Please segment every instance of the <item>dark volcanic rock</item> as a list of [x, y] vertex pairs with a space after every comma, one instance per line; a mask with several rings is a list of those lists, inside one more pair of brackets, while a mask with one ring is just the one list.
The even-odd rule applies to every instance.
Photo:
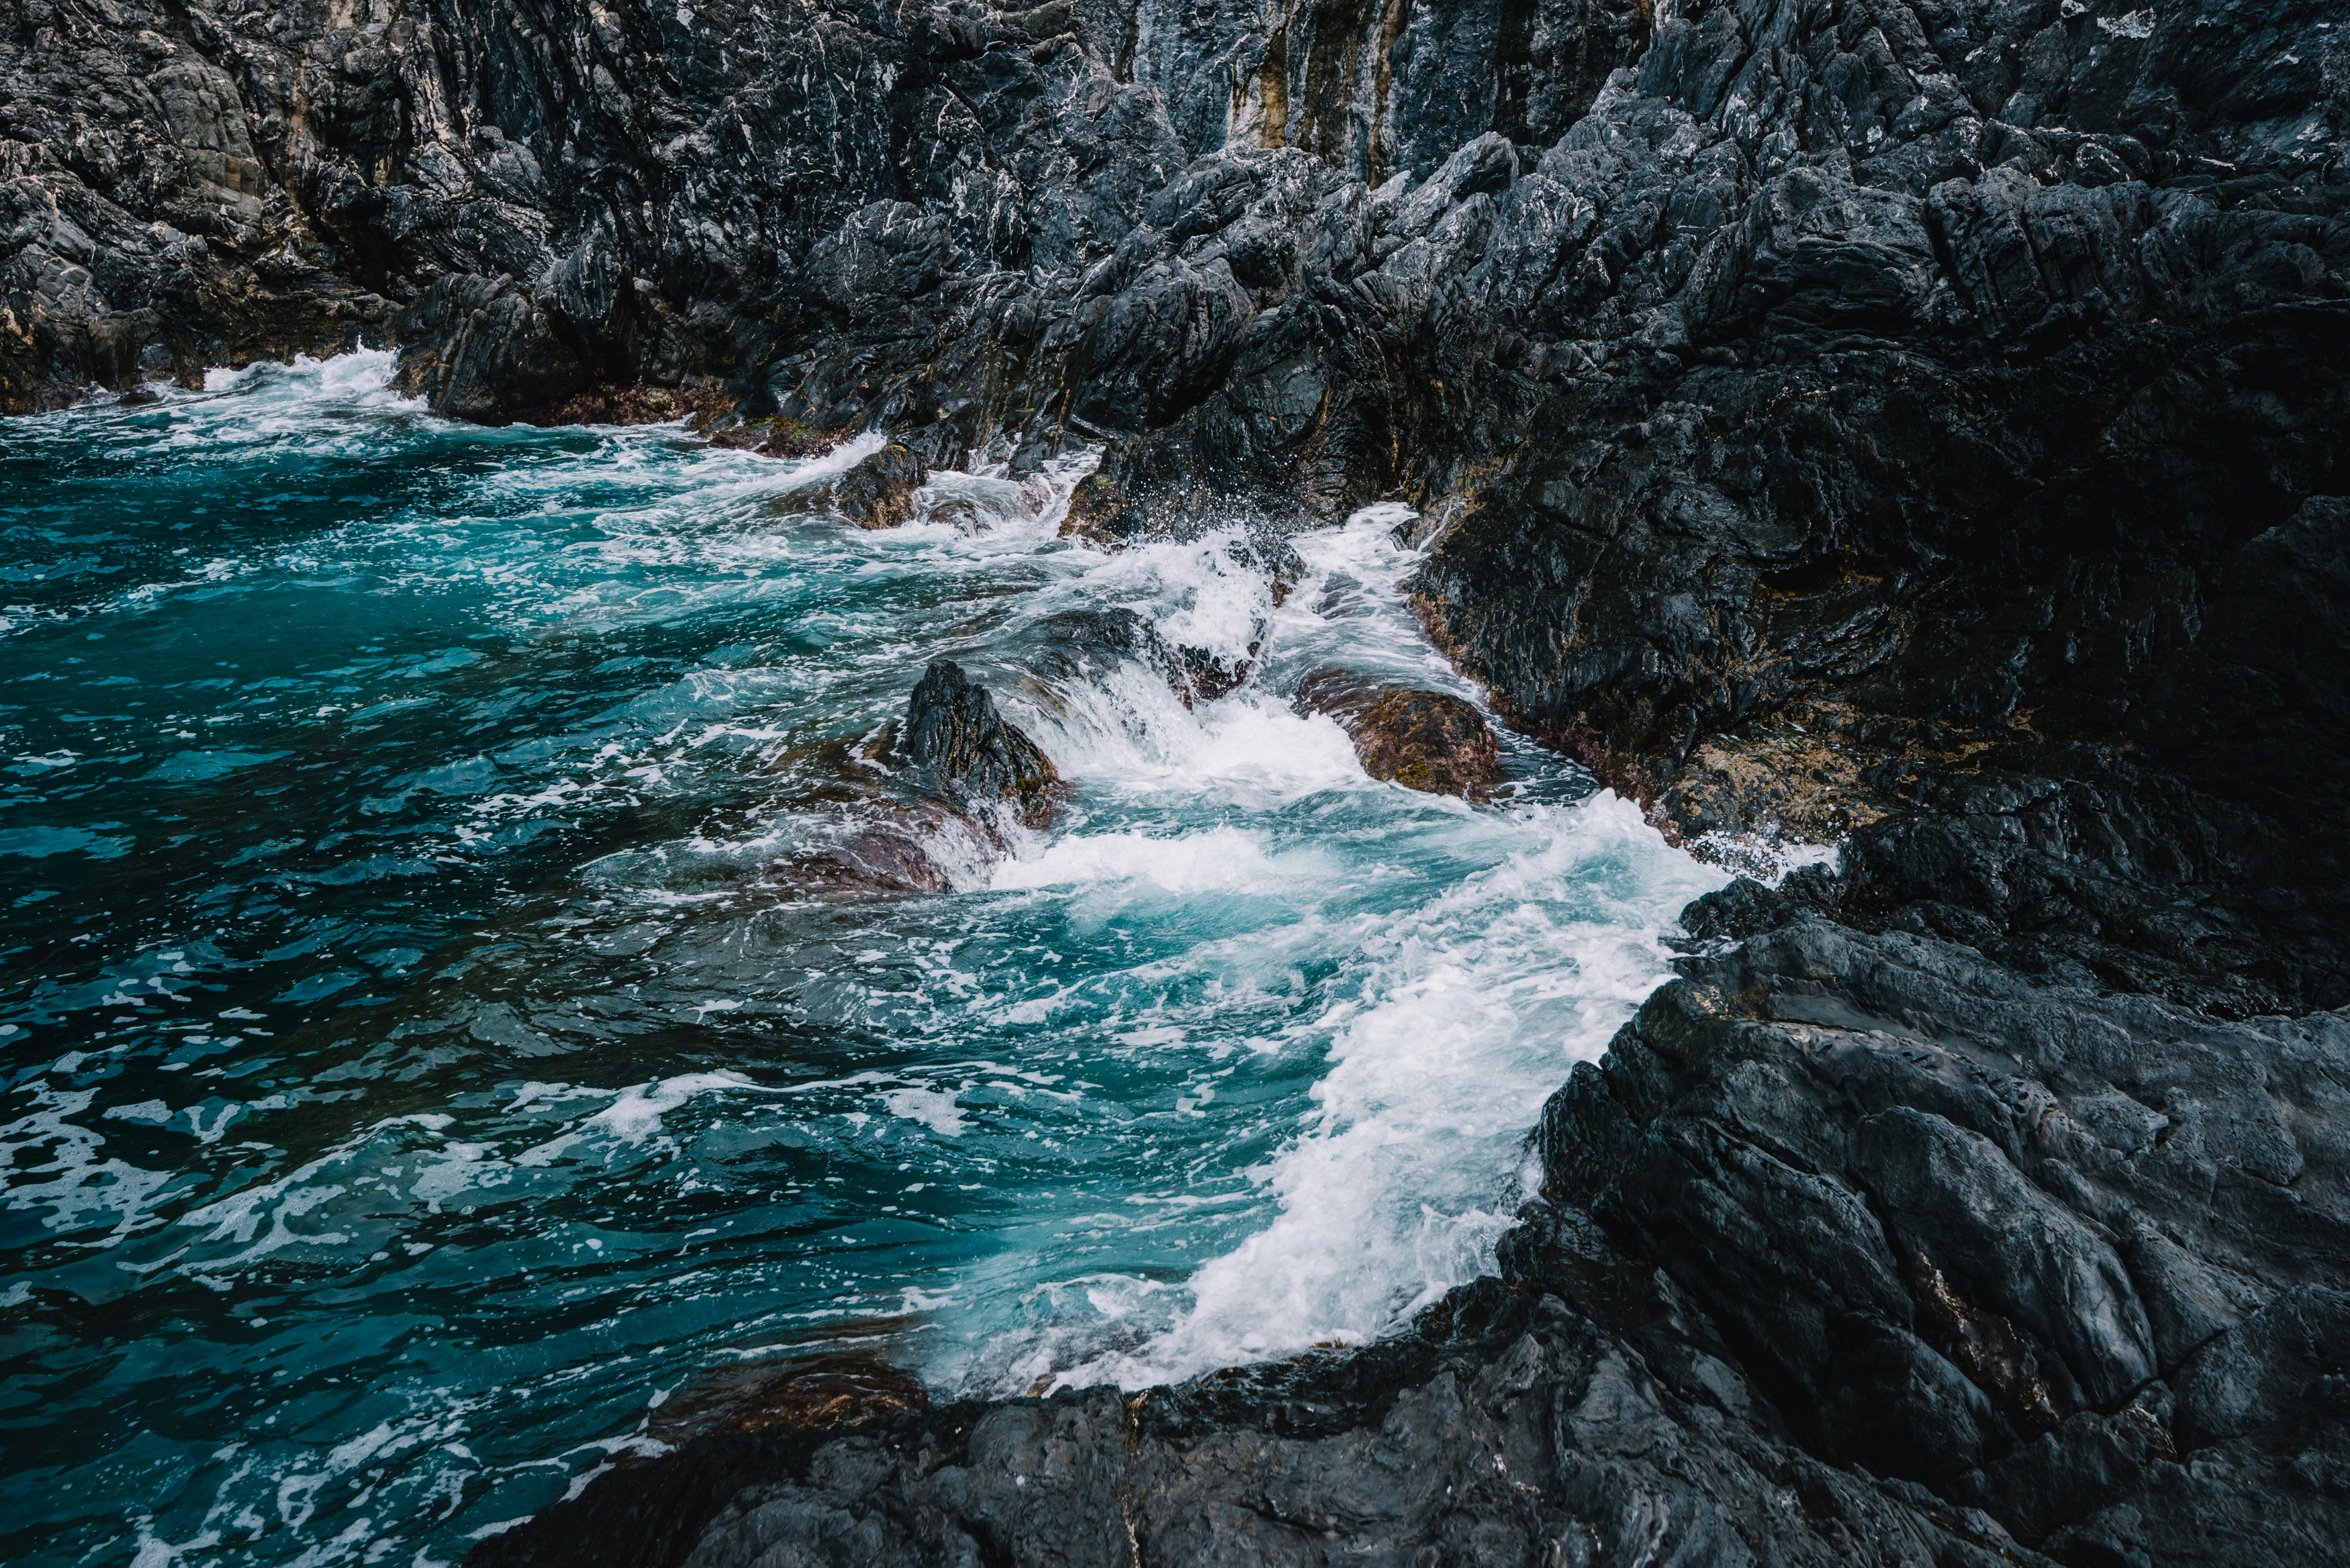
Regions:
[[2337, 1476], [2350, 1450], [2343, 1290], [2350, 1262], [2350, 1140], [2342, 1137], [2350, 1022], [2337, 1014], [2227, 1025], [2151, 1001], [2031, 987], [1970, 950], [1897, 932], [1873, 936], [1803, 917], [1716, 957], [1696, 961], [1546, 1106], [1539, 1136], [1552, 1201], [1587, 1212], [1617, 1247], [1662, 1261], [1814, 1452], [1930, 1485], [2071, 1561], [2104, 1561], [2095, 1549], [2213, 1562], [2320, 1561], [2350, 1518], [2350, 1494], [2292, 1478]]
[[854, 465], [833, 484], [833, 497], [841, 513], [861, 528], [880, 529], [899, 526], [912, 518], [914, 492], [927, 480], [928, 471], [921, 460], [901, 444], [891, 443]]
[[954, 662], [942, 659], [932, 660], [911, 695], [904, 732], [903, 748], [910, 762], [952, 798], [989, 808], [1002, 803], [1031, 828], [1045, 826], [1054, 813], [1061, 784], [1059, 772], [1030, 738], [999, 714], [990, 692], [971, 680]]
[[1327, 669], [1314, 671], [1300, 684], [1292, 704], [1302, 713], [1329, 714], [1347, 732], [1367, 771], [1374, 777], [1424, 792], [1482, 798], [1503, 779], [1496, 737], [1473, 706], [1457, 696], [1368, 680], [1351, 670]]
[[710, 1438], [606, 1480], [477, 1551], [476, 1563], [949, 1561], [983, 1544], [1007, 1562], [1537, 1561], [1568, 1540], [1585, 1562], [2012, 1563], [2183, 1560], [2246, 1564], [2327, 1562], [2350, 1516], [2350, 1139], [2343, 1136], [2350, 1019], [2218, 1024], [2161, 1003], [2031, 987], [1970, 950], [1908, 934], [1866, 934], [1806, 916], [1690, 966], [1546, 1106], [1537, 1137], [1546, 1188], [1500, 1247], [1501, 1278], [1465, 1288], [1380, 1345], [1212, 1376], [1130, 1398], [1107, 1390], [879, 1419], [848, 1435]]

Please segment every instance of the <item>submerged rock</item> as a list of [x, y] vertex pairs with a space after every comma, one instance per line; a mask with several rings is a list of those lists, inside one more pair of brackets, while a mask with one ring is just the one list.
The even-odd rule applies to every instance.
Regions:
[[982, 852], [983, 836], [953, 806], [912, 790], [901, 753], [899, 722], [890, 720], [858, 736], [836, 737], [787, 753], [776, 761], [777, 784], [799, 814], [816, 819], [813, 832], [774, 867], [766, 884], [790, 899], [846, 900], [942, 893], [952, 886], [949, 867], [968, 862]]
[[1236, 657], [1221, 655], [1206, 648], [1185, 644], [1174, 646], [1173, 652], [1180, 677], [1180, 689], [1188, 708], [1196, 701], [1212, 701], [1226, 696], [1244, 683], [1255, 667], [1255, 659], [1262, 646], [1262, 639], [1250, 642], [1243, 655]]
[[1130, 607], [1066, 610], [1045, 618], [1027, 629], [1028, 664], [1048, 691], [1066, 691], [1107, 680], [1126, 662], [1140, 665], [1166, 681], [1170, 690], [1188, 698], [1190, 686], [1178, 652], [1167, 643], [1153, 622]]
[[903, 732], [903, 747], [909, 761], [950, 796], [987, 809], [1002, 804], [1030, 828], [1042, 828], [1052, 819], [1061, 789], [1061, 776], [1053, 763], [1026, 734], [1001, 716], [989, 691], [972, 681], [954, 662], [941, 658], [931, 662], [912, 694]]
[[1327, 669], [1313, 671], [1299, 686], [1292, 703], [1300, 713], [1329, 715], [1347, 731], [1367, 772], [1374, 777], [1426, 793], [1453, 794], [1480, 800], [1506, 778], [1500, 766], [1498, 740], [1474, 706], [1454, 695], [1372, 680], [1352, 670]]
[[927, 1409], [928, 1393], [903, 1371], [871, 1355], [832, 1351], [780, 1362], [774, 1360], [730, 1363], [692, 1379], [662, 1402], [649, 1424], [648, 1437], [673, 1446], [714, 1434], [745, 1434], [774, 1428], [819, 1430], [854, 1425], [881, 1417]]
[[954, 885], [948, 867], [972, 859], [978, 851], [963, 820], [949, 808], [933, 804], [876, 800], [854, 821], [815, 846], [802, 850], [779, 868], [777, 881], [793, 899], [851, 900], [945, 893]]

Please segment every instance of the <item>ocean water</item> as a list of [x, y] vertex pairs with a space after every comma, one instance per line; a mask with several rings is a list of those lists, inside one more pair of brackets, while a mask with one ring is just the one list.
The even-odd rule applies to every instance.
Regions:
[[[939, 475], [916, 524], [868, 535], [806, 513], [795, 493], [869, 448], [795, 464], [711, 449], [673, 428], [490, 431], [442, 422], [389, 393], [387, 355], [250, 369], [147, 408], [94, 407], [0, 424], [0, 1557], [13, 1564], [442, 1563], [657, 1438], [659, 1406], [724, 1369], [851, 1345], [899, 1363], [942, 1394], [1149, 1382], [1375, 1334], [1485, 1266], [1524, 1180], [1525, 1137], [1544, 1097], [1659, 984], [1677, 909], [1720, 880], [1556, 757], [1505, 738], [1513, 790], [1489, 806], [1419, 795], [1367, 779], [1336, 725], [1292, 713], [1285, 694], [1329, 663], [1465, 692], [1404, 608], [1391, 508], [1295, 540], [1306, 573], [1279, 607], [1233, 529], [1111, 554], [1055, 535], [1076, 458], [1045, 481]], [[821, 795], [822, 743], [871, 732], [941, 652], [984, 678], [1074, 786], [1050, 830], [962, 846], [947, 893], [894, 899], [822, 897], [789, 868], [855, 811]], [[1136, 609], [1170, 639], [1256, 664], [1237, 692], [1191, 708], [1137, 664], [1042, 680], [1023, 659], [1046, 617], [1109, 606]]]

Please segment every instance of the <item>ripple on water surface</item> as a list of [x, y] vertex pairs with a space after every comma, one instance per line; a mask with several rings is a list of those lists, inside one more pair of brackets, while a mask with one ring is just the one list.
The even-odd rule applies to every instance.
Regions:
[[[1388, 517], [1298, 538], [1305, 577], [1278, 607], [1238, 531], [1107, 555], [1055, 536], [1066, 484], [939, 475], [941, 522], [865, 534], [796, 512], [793, 495], [868, 447], [795, 465], [708, 448], [671, 428], [487, 431], [442, 423], [389, 392], [387, 355], [218, 375], [203, 393], [12, 421], [0, 434], [0, 750], [6, 759], [0, 1202], [8, 1465], [0, 1544], [12, 1563], [442, 1562], [655, 1437], [657, 1406], [714, 1366], [844, 1345], [872, 1346], [947, 1389], [1172, 1378], [1233, 1360], [1370, 1336], [1487, 1263], [1541, 1100], [1665, 975], [1659, 940], [1683, 901], [1718, 881], [1546, 753], [1505, 741], [1519, 791], [1499, 808], [1429, 798], [1367, 780], [1336, 724], [1291, 713], [1284, 694], [1323, 663], [1463, 691], [1403, 610]], [[983, 673], [1076, 786], [1053, 830], [955, 863], [948, 894], [888, 902], [814, 899], [778, 868], [838, 825], [809, 792], [828, 741], [864, 733], [899, 711], [925, 659], [946, 652]], [[1114, 606], [1136, 609], [1170, 640], [1257, 667], [1238, 692], [1191, 709], [1139, 665], [1043, 681], [1021, 660], [1047, 618]]]

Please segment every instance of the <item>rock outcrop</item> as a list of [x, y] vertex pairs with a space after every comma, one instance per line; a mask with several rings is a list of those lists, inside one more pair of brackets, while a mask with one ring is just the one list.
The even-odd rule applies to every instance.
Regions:
[[767, 878], [772, 888], [791, 899], [858, 899], [943, 893], [954, 886], [956, 871], [982, 867], [1003, 851], [1007, 822], [1039, 829], [1049, 825], [1066, 788], [1055, 766], [1024, 732], [1001, 715], [991, 694], [950, 659], [933, 659], [911, 691], [904, 722], [889, 721], [861, 736], [836, 738], [794, 750], [779, 759], [773, 787], [808, 829]]
[[902, 445], [892, 443], [853, 465], [833, 486], [833, 499], [842, 514], [861, 528], [879, 529], [899, 526], [913, 518], [915, 493], [929, 476], [923, 462]]
[[[962, 0], [551, 4], [22, 0], [0, 39], [0, 407], [27, 410], [252, 358], [396, 341], [405, 387], [479, 421], [695, 413], [714, 437], [785, 452], [877, 430], [925, 466], [1001, 461], [1015, 478], [1083, 442], [1104, 448], [1069, 529], [1105, 545], [1235, 516], [1300, 526], [1401, 499], [1429, 555], [1412, 587], [1430, 629], [1513, 723], [1573, 753], [1684, 841], [1783, 834], [1843, 842], [1842, 871], [1736, 887], [1692, 909], [1686, 970], [1544, 1115], [1545, 1189], [1485, 1281], [1385, 1345], [1150, 1392], [894, 1414], [850, 1433], [713, 1433], [482, 1545], [485, 1562], [1266, 1561], [2318, 1563], [2350, 1534], [2342, 1390], [2350, 963], [2350, 14], [2335, 0], [1307, 0], [1280, 7], [1092, 0], [998, 12]], [[1050, 782], [968, 684], [934, 669], [905, 742], [953, 785], [1035, 814]], [[1166, 654], [1187, 695], [1245, 678], [1240, 667]]]
[[1929, 936], [1860, 932], [1823, 919], [1814, 905], [1745, 883], [1700, 901], [1690, 920], [1715, 941], [1546, 1106], [1536, 1137], [1545, 1187], [1500, 1246], [1500, 1276], [1461, 1289], [1391, 1340], [1129, 1396], [1106, 1389], [878, 1418], [847, 1434], [722, 1435], [599, 1483], [476, 1552], [477, 1564], [953, 1562], [1563, 1562], [2312, 1564], [2331, 1561], [2350, 1517], [2350, 1022], [2336, 1014], [2222, 1024], [2158, 1001], [2032, 985], [1973, 950]]
[[1497, 739], [1474, 706], [1458, 696], [1397, 684], [1372, 681], [1351, 670], [1329, 669], [1314, 671], [1300, 683], [1292, 704], [1300, 713], [1329, 715], [1346, 730], [1370, 776], [1424, 792], [1482, 799], [1506, 777], [1501, 769]]
[[1001, 716], [988, 690], [970, 680], [956, 663], [941, 658], [932, 661], [912, 692], [903, 732], [903, 749], [912, 767], [943, 797], [983, 812], [1006, 807], [1015, 819], [1035, 829], [1046, 826], [1054, 814], [1063, 782], [1055, 766], [1025, 733]]
[[1551, 1229], [1599, 1230], [1633, 1257], [1673, 1260], [1669, 1267], [1811, 1452], [1919, 1484], [1997, 1519], [2021, 1542], [2069, 1561], [2319, 1561], [2350, 1505], [2335, 1480], [2350, 1459], [2350, 1384], [2343, 1383], [2350, 1149], [2336, 1131], [2350, 1055], [2350, 1022], [2336, 1014], [2226, 1025], [2154, 1001], [2029, 986], [1970, 949], [1902, 932], [1866, 935], [1797, 910], [1789, 922], [1689, 965], [1617, 1040], [1601, 1068], [1582, 1067], [1545, 1110], [1539, 1138], [1549, 1185], [1513, 1249], [1537, 1269]]

